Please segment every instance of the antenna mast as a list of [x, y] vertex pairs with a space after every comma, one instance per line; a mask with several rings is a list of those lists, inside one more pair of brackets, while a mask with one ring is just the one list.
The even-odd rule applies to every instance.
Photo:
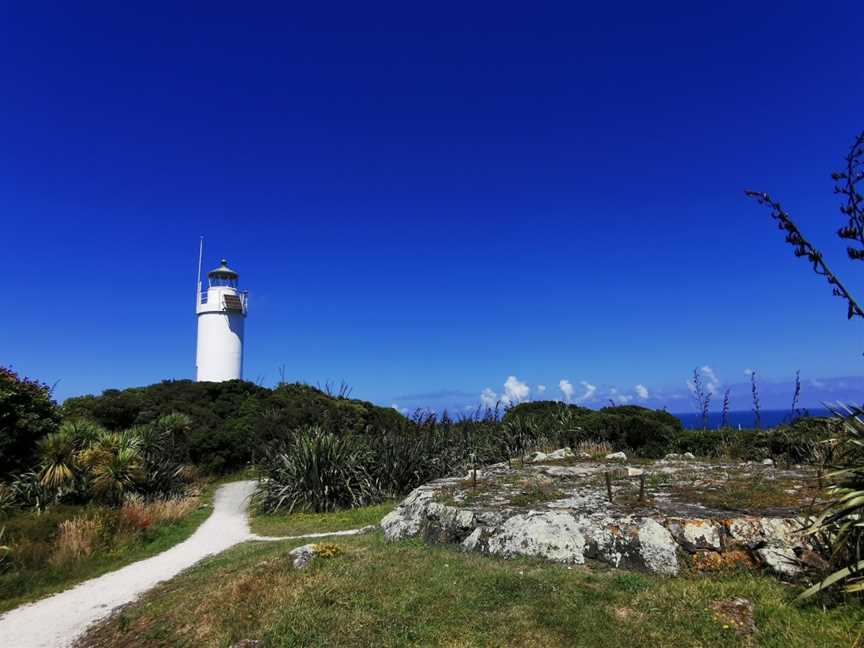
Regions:
[[200, 238], [199, 247], [199, 255], [198, 266], [197, 281], [196, 304], [196, 310], [200, 302], [202, 286], [201, 282], [202, 264], [203, 256], [204, 238], [203, 234]]

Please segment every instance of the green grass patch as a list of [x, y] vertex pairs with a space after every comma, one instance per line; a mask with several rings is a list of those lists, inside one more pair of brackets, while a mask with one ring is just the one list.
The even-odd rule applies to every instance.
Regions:
[[[314, 560], [305, 571], [293, 570], [286, 553], [297, 543], [248, 543], [206, 561], [156, 589], [89, 633], [82, 645], [189, 646], [230, 645], [243, 639], [257, 639], [266, 647], [362, 646], [487, 646], [612, 647], [644, 645], [687, 647], [722, 646], [732, 648], [758, 645], [764, 648], [849, 647], [859, 635], [864, 609], [854, 602], [827, 609], [816, 605], [797, 606], [792, 602], [797, 590], [770, 577], [742, 573], [666, 578], [625, 572], [553, 565], [531, 560], [502, 560], [414, 541], [386, 544], [380, 534], [332, 539], [344, 552], [327, 560]], [[755, 603], [756, 637], [741, 637], [711, 611], [711, 602], [743, 596]]]
[[396, 506], [397, 502], [393, 500], [376, 505], [327, 513], [295, 512], [290, 514], [286, 513], [278, 513], [272, 514], [257, 512], [252, 508], [250, 522], [253, 533], [266, 536], [275, 536], [298, 535], [310, 533], [340, 531], [376, 524]]

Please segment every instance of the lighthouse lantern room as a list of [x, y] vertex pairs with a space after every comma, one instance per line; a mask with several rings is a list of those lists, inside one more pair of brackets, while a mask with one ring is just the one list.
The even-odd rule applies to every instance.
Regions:
[[239, 274], [227, 266], [227, 262], [224, 258], [219, 267], [207, 273], [207, 290], [203, 292], [200, 278], [200, 254], [199, 257], [199, 277], [196, 303], [197, 325], [196, 380], [218, 382], [242, 378], [244, 323], [247, 312], [247, 293], [238, 289]]

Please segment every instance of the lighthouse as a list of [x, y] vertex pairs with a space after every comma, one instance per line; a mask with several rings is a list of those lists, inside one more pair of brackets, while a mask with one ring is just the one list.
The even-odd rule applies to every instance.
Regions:
[[201, 254], [199, 254], [199, 277], [196, 303], [197, 325], [196, 380], [218, 382], [242, 378], [244, 324], [247, 311], [247, 293], [238, 289], [239, 274], [227, 265], [227, 260], [222, 259], [219, 267], [207, 273], [207, 289], [203, 292], [200, 278]]

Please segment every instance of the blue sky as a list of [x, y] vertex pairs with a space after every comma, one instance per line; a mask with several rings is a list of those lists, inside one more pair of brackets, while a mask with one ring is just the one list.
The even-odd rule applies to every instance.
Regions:
[[778, 197], [859, 295], [862, 277], [833, 233], [842, 223], [829, 175], [863, 125], [859, 3], [613, 4], [583, 8], [574, 3], [517, 5], [332, 5], [142, 4], [138, 6], [6, 3], [0, 10], [0, 212], [5, 286], [0, 327], [0, 361], [57, 386], [58, 397], [192, 376], [194, 361], [194, 282], [198, 236], [207, 235], [208, 266], [227, 256], [251, 294], [244, 377], [272, 385], [284, 364], [287, 378], [314, 383], [345, 380], [356, 396], [387, 405], [464, 408], [479, 403], [483, 389], [516, 395], [562, 397], [561, 379], [573, 386], [573, 398], [601, 405], [610, 397], [690, 410], [685, 381], [695, 367], [710, 367], [720, 387], [747, 381], [744, 371], [754, 367], [765, 381], [788, 384], [800, 368], [806, 405], [828, 394], [850, 399], [860, 394], [864, 322], [846, 322], [844, 306], [787, 246], [765, 212], [742, 197], [744, 188], [766, 189]]

